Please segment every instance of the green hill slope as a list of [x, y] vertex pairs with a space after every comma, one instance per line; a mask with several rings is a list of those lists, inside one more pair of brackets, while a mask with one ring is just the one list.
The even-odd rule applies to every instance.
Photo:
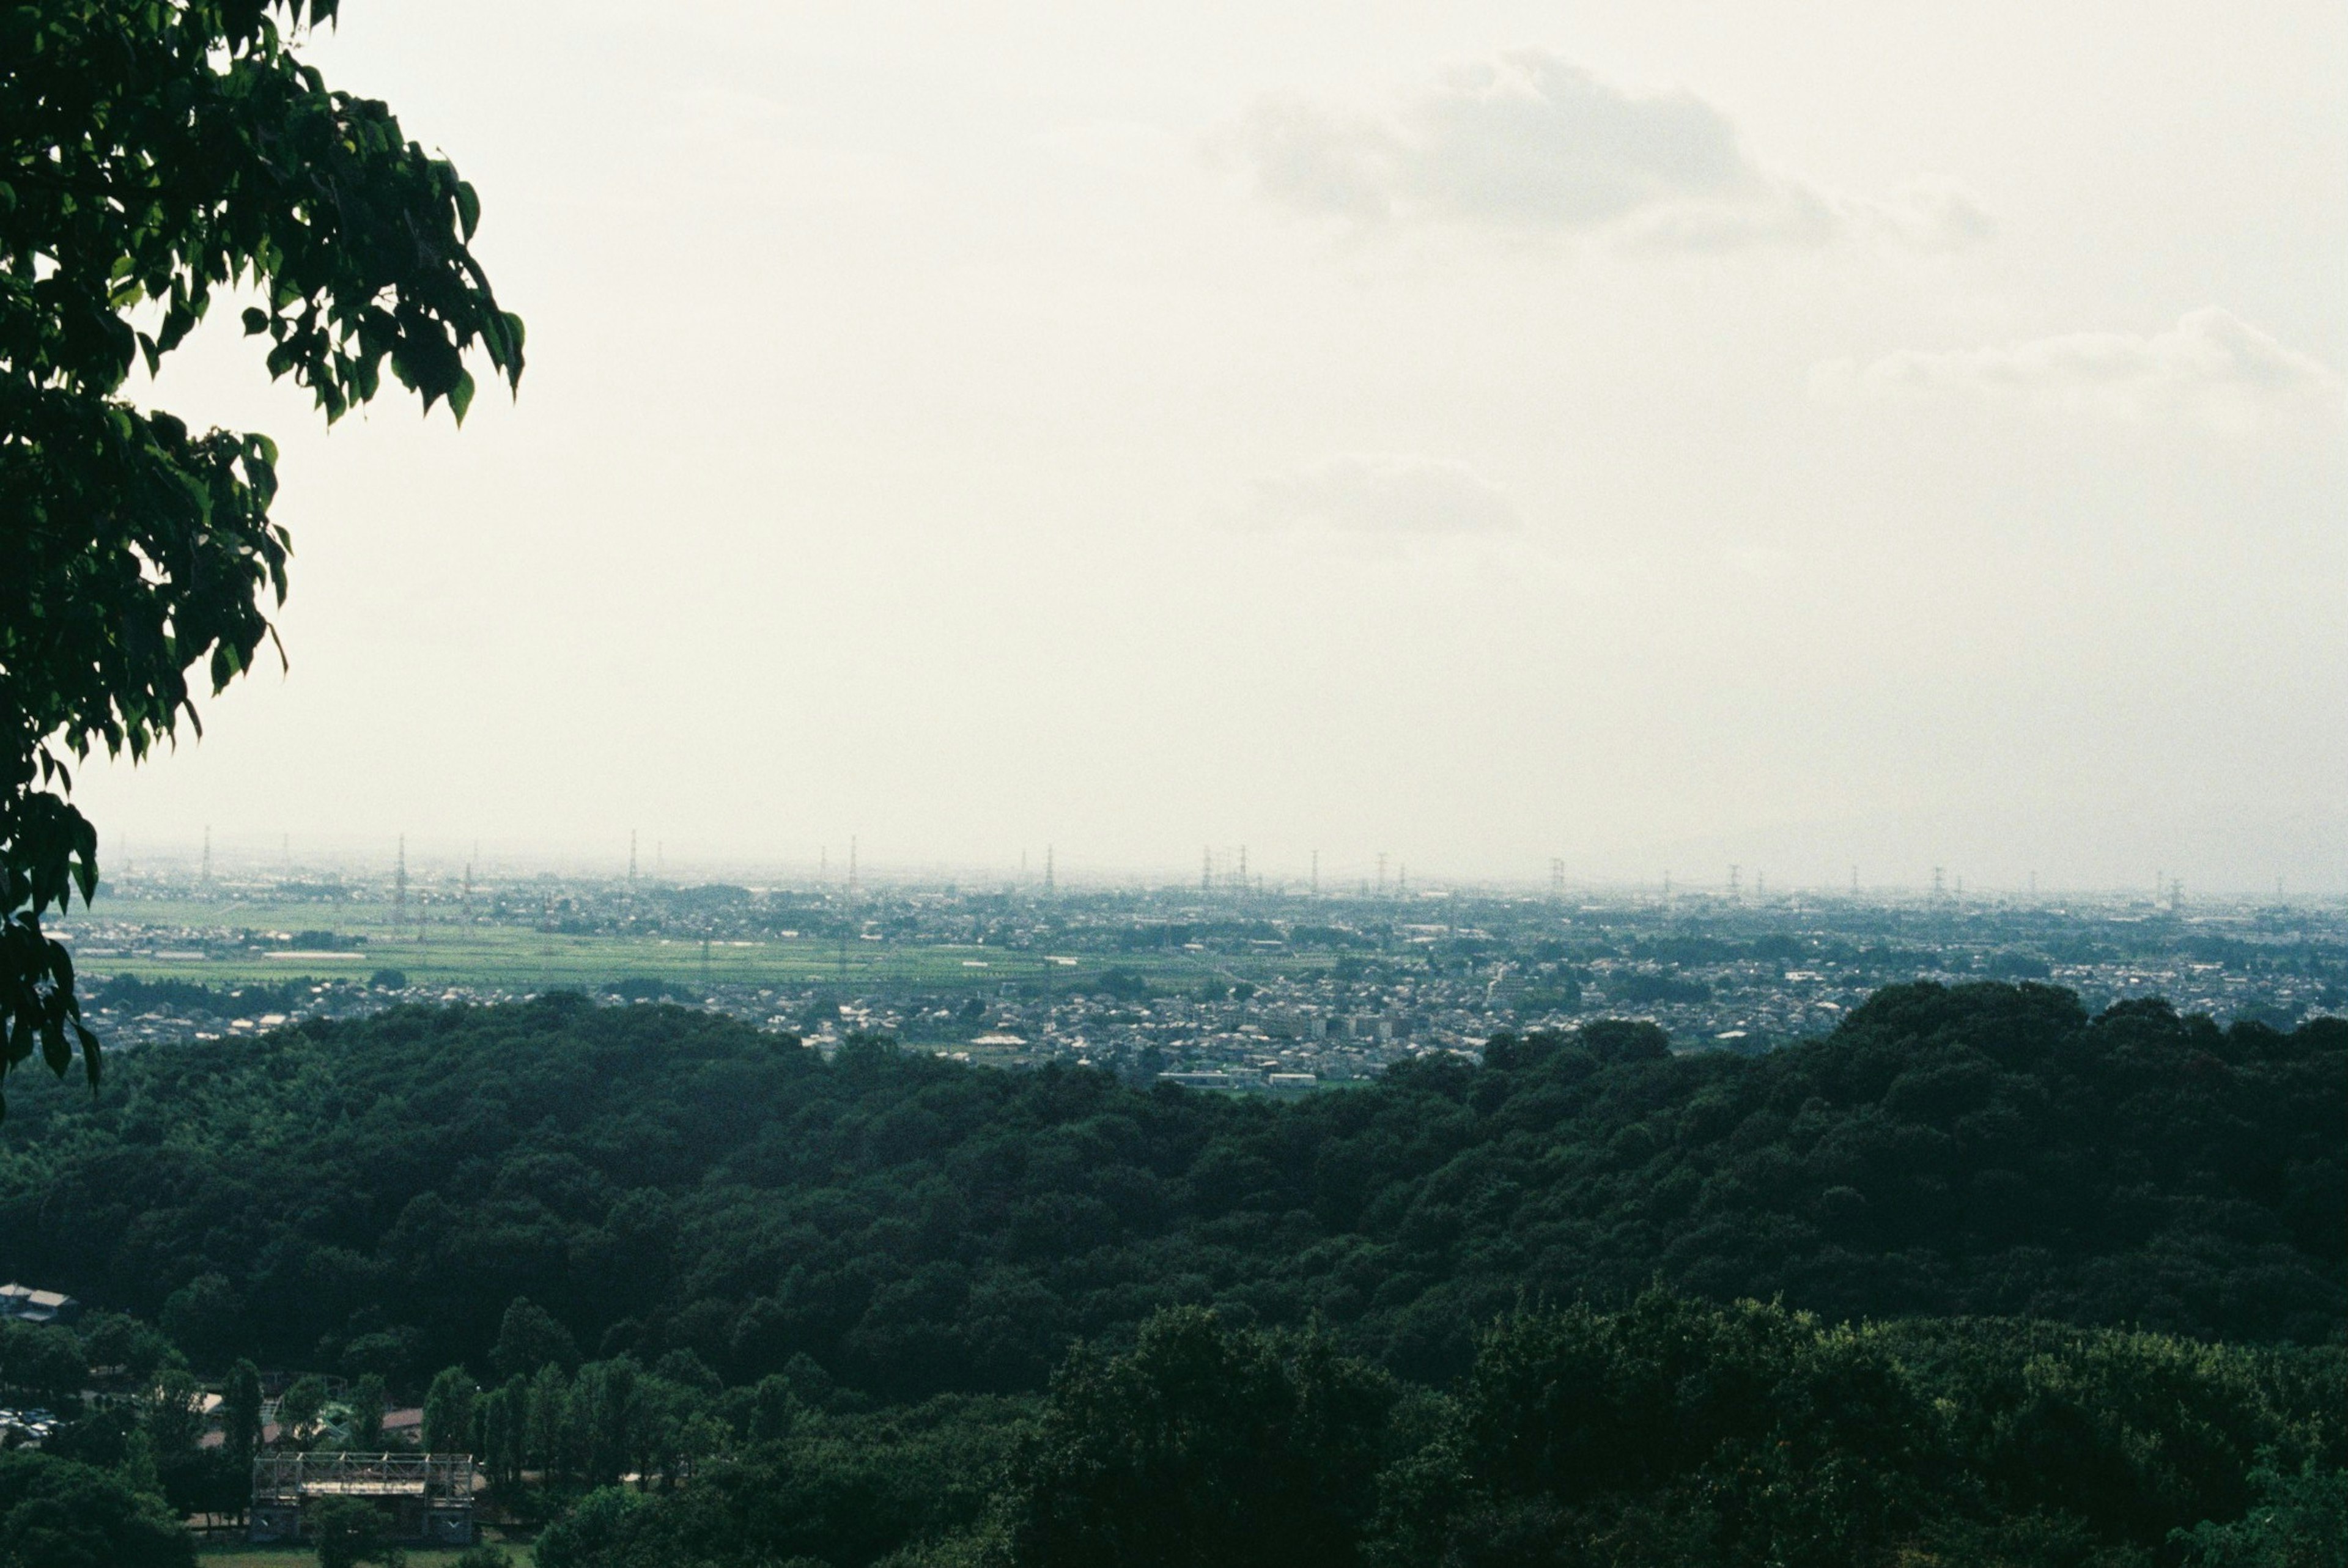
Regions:
[[2223, 1030], [2142, 1002], [2089, 1020], [2068, 993], [2044, 987], [1910, 985], [1880, 992], [1832, 1036], [1759, 1058], [1666, 1055], [1643, 1026], [1594, 1026], [1579, 1037], [1496, 1040], [1486, 1063], [1422, 1060], [1365, 1090], [1282, 1105], [1123, 1084], [1089, 1071], [998, 1073], [863, 1043], [826, 1062], [791, 1040], [675, 1008], [595, 1009], [572, 997], [494, 1009], [417, 1010], [135, 1054], [95, 1102], [69, 1091], [14, 1095], [0, 1154], [0, 1253], [12, 1275], [160, 1318], [201, 1363], [236, 1356], [414, 1376], [460, 1359], [483, 1368], [507, 1305], [522, 1295], [548, 1307], [590, 1355], [690, 1348], [734, 1381], [806, 1358], [884, 1401], [945, 1391], [1035, 1389], [1074, 1338], [1123, 1336], [1158, 1307], [1213, 1303], [1229, 1324], [1298, 1325], [1317, 1315], [1346, 1346], [1414, 1378], [1449, 1378], [1468, 1366], [1476, 1327], [1521, 1300], [1623, 1302], [1653, 1279], [1708, 1299], [1774, 1296], [1831, 1317], [2010, 1313], [2247, 1341], [2324, 1341], [2348, 1319], [2348, 1023]]

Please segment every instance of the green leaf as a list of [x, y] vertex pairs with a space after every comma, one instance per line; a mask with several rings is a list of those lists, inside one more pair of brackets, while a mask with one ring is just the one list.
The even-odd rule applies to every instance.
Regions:
[[81, 1045], [88, 1084], [94, 1092], [98, 1088], [102, 1076], [102, 1056], [100, 1040], [97, 1035], [76, 1019], [73, 1025]]

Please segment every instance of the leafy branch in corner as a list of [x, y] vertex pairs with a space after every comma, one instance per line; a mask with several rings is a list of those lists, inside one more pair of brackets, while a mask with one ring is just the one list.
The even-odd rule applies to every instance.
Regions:
[[263, 434], [204, 431], [119, 395], [135, 364], [155, 372], [226, 292], [257, 300], [241, 313], [245, 333], [268, 340], [267, 370], [309, 388], [329, 423], [379, 393], [383, 373], [461, 422], [477, 390], [465, 359], [477, 349], [510, 387], [523, 371], [523, 323], [499, 307], [471, 246], [479, 199], [448, 162], [406, 138], [386, 104], [332, 90], [294, 47], [336, 12], [335, 0], [51, 0], [0, 9], [0, 1076], [34, 1054], [62, 1077], [78, 1046], [93, 1089], [100, 1078], [100, 1048], [82, 1021], [70, 957], [40, 922], [98, 886], [97, 831], [70, 801], [73, 768], [98, 750], [140, 761], [184, 721], [201, 734], [191, 676], [216, 695], [253, 664], [287, 589], [288, 533], [271, 519], [278, 450]]

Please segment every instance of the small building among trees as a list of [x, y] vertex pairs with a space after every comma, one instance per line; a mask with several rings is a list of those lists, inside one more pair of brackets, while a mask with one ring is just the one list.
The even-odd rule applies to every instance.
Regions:
[[331, 1452], [263, 1453], [254, 1460], [249, 1538], [256, 1543], [312, 1539], [318, 1508], [330, 1501], [350, 1500], [372, 1505], [381, 1517], [381, 1534], [386, 1540], [438, 1545], [466, 1546], [474, 1543], [474, 1466], [471, 1454]]
[[71, 1325], [80, 1316], [80, 1303], [72, 1296], [12, 1282], [0, 1286], [0, 1317], [40, 1324]]

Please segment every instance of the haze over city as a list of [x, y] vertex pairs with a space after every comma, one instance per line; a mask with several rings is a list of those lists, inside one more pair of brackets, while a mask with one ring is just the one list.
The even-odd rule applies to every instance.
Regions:
[[380, 865], [394, 845], [614, 866], [631, 828], [687, 864], [808, 864], [858, 835], [876, 865], [1005, 866], [1051, 843], [1072, 875], [1179, 874], [1203, 844], [1247, 844], [1275, 876], [1387, 855], [1445, 876], [1718, 879], [1736, 861], [1794, 882], [1921, 886], [1942, 865], [1983, 886], [2148, 886], [2336, 892], [2348, 886], [2348, 622], [2342, 367], [2348, 364], [2337, 7], [1826, 9], [1456, 5], [1427, 15], [1322, 6], [1203, 15], [1191, 7], [680, 8], [499, 7], [356, 7], [310, 50], [338, 84], [395, 100], [407, 129], [494, 195], [479, 247], [531, 335], [520, 398], [482, 397], [461, 433], [388, 404], [326, 431], [225, 322], [199, 333], [151, 395], [189, 415], [279, 435], [294, 553], [287, 654], [205, 708], [205, 733], [141, 769], [88, 767], [78, 795], [118, 854], [295, 844]]

